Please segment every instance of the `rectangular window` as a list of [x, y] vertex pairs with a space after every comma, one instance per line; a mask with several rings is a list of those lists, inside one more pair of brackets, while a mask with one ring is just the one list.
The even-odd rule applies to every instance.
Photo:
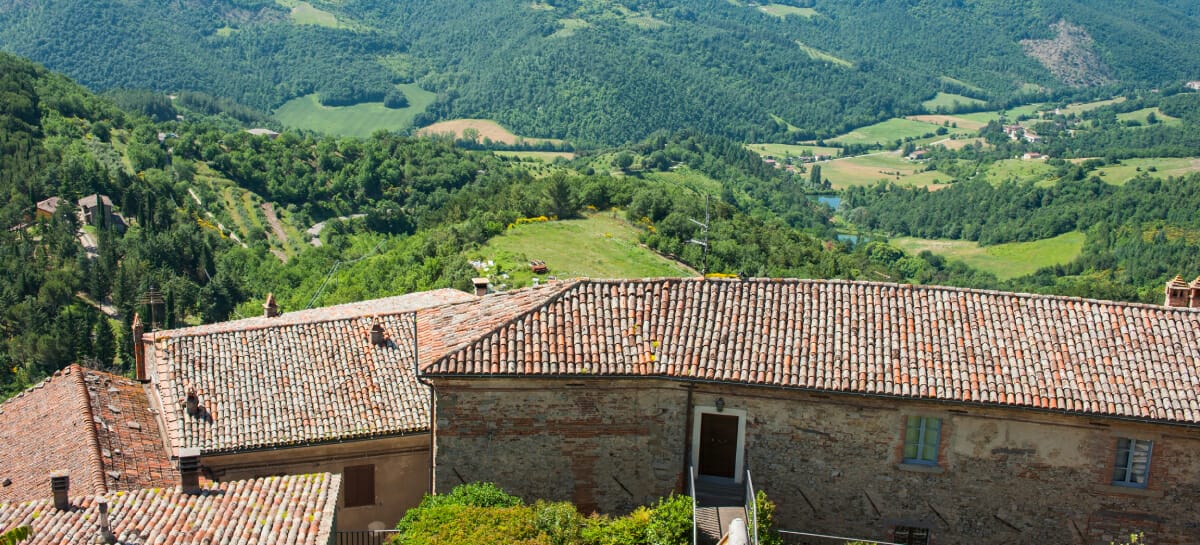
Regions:
[[1120, 438], [1117, 442], [1116, 458], [1113, 476], [1113, 484], [1117, 485], [1143, 488], [1147, 485], [1153, 442], [1148, 440], [1143, 440]]
[[938, 461], [938, 449], [940, 438], [940, 431], [941, 423], [939, 418], [909, 416], [907, 420], [903, 458], [905, 463], [936, 465]]
[[375, 491], [374, 464], [344, 467], [344, 488], [345, 492], [344, 507], [375, 505]]
[[893, 540], [896, 544], [905, 545], [928, 545], [929, 541], [929, 528], [906, 527], [901, 526], [895, 528]]

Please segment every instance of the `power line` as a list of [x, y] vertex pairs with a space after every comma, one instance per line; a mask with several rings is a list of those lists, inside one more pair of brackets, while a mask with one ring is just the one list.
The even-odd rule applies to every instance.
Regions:
[[312, 297], [304, 309], [311, 309], [314, 305], [329, 283], [342, 265], [351, 265], [361, 261], [379, 252], [382, 247], [386, 244], [387, 240], [383, 239], [370, 252], [358, 258], [347, 261], [338, 260], [327, 274], [324, 280]]

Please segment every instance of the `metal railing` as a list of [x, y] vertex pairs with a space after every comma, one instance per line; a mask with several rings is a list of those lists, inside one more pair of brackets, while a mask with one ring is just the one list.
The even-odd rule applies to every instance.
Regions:
[[397, 530], [366, 530], [362, 531], [340, 531], [336, 532], [336, 545], [384, 545], [392, 535], [399, 533]]
[[758, 545], [759, 541], [758, 535], [757, 504], [756, 496], [751, 477], [750, 469], [745, 469], [745, 484], [746, 488], [745, 493], [745, 503], [744, 507], [749, 523], [747, 527], [750, 545]]
[[692, 500], [692, 536], [691, 545], [698, 545], [697, 536], [698, 538], [697, 511], [697, 495], [695, 489], [695, 478], [696, 474], [693, 466], [689, 463], [687, 467], [688, 471], [688, 494]]
[[868, 539], [839, 536], [802, 532], [782, 530], [777, 530], [783, 537], [796, 536], [804, 539], [796, 540], [795, 538], [787, 540], [790, 543], [798, 543], [806, 545], [826, 544], [835, 545], [843, 545], [849, 543], [860, 543], [878, 545], [903, 545], [893, 542], [872, 540]]

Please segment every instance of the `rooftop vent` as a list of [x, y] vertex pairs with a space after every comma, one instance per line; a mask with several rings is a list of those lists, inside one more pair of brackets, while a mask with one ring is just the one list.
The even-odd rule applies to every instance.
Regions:
[[50, 474], [51, 487], [55, 505], [55, 508], [61, 511], [66, 511], [70, 509], [69, 494], [70, 481], [69, 476], [66, 471], [55, 471]]
[[201, 489], [199, 480], [201, 467], [200, 449], [196, 448], [189, 448], [178, 450], [179, 459], [178, 464], [181, 477], [181, 489], [183, 493], [190, 494], [198, 493]]

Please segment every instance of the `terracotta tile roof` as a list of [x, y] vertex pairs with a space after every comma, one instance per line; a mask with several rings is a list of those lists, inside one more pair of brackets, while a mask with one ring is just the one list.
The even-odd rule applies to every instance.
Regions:
[[839, 281], [773, 280], [727, 281], [676, 279], [639, 281], [584, 281], [493, 331], [479, 332], [480, 339], [423, 368], [423, 374], [434, 376], [598, 376], [648, 376], [778, 386], [801, 389], [990, 404], [1187, 424], [1200, 424], [1200, 311], [1159, 306], [950, 288]]
[[[322, 473], [227, 482], [209, 486], [198, 494], [183, 494], [179, 488], [151, 488], [108, 495], [110, 526], [120, 544], [189, 545], [231, 543], [246, 545], [327, 545], [333, 531], [334, 517], [341, 476]], [[72, 510], [58, 511], [51, 500], [0, 503], [0, 532], [21, 525], [30, 525], [33, 535], [21, 545], [57, 545], [67, 543], [93, 543], [99, 531], [100, 514], [96, 495], [71, 496]]]
[[474, 301], [428, 308], [418, 312], [418, 351], [423, 366], [432, 363], [446, 354], [474, 341], [484, 334], [504, 325], [514, 317], [543, 305], [549, 299], [553, 298], [577, 285], [576, 281], [545, 284], [541, 286], [491, 294]]
[[[170, 443], [177, 448], [199, 448], [206, 453], [224, 452], [429, 431], [428, 390], [415, 379], [414, 336], [415, 311], [429, 307], [466, 305], [478, 297], [456, 290], [446, 289], [284, 314], [273, 318], [255, 318], [155, 333], [145, 336], [154, 343], [155, 387], [163, 405]], [[376, 322], [383, 327], [387, 341], [382, 347], [371, 344], [368, 332]], [[199, 403], [198, 415], [189, 415], [184, 405], [189, 391], [194, 391]]]
[[0, 441], [4, 455], [0, 457], [0, 502], [48, 496], [49, 492], [49, 472], [63, 470], [71, 474], [73, 487], [93, 494], [174, 483], [178, 476], [171, 463], [145, 392], [139, 384], [126, 378], [73, 365], [0, 405]]

